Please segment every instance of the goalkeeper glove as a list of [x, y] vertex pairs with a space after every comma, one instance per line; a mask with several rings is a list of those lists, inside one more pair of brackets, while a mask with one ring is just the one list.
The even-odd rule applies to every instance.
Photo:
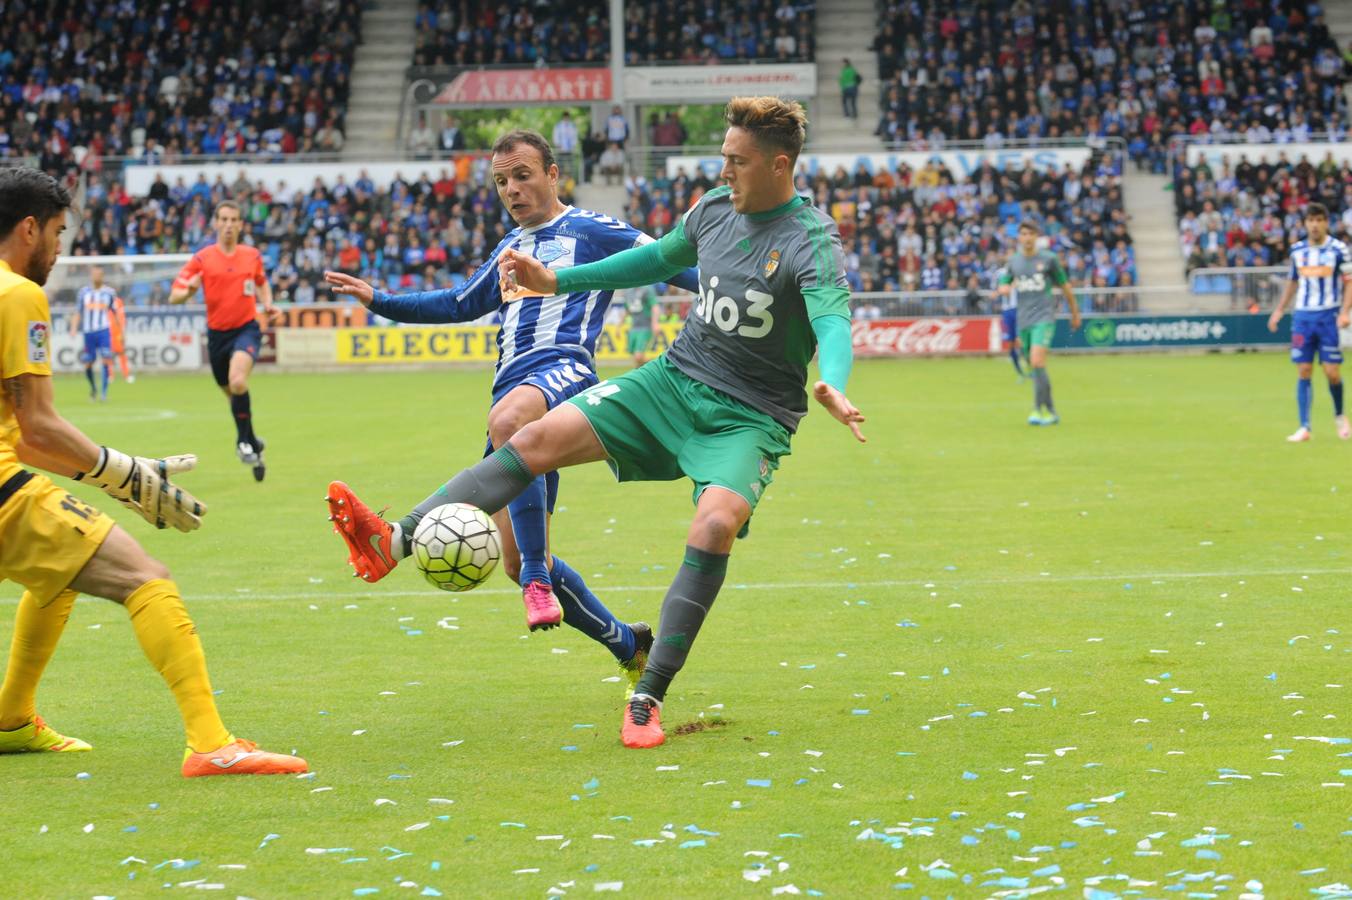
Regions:
[[183, 532], [189, 532], [199, 527], [206, 508], [190, 494], [170, 482], [169, 475], [190, 470], [196, 466], [196, 455], [179, 455], [158, 459], [133, 457], [105, 446], [100, 448], [98, 463], [88, 472], [75, 475], [75, 480], [88, 480], [159, 529], [171, 526]]

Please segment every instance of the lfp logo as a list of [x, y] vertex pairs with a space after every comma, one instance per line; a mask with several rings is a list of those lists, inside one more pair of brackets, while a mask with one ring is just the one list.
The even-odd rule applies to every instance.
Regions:
[[1085, 336], [1088, 344], [1095, 347], [1111, 346], [1115, 343], [1116, 335], [1116, 323], [1110, 319], [1093, 319], [1085, 323]]

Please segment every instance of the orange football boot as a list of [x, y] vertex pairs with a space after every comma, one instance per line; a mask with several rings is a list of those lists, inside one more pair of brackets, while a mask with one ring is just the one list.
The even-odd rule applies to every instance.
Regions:
[[307, 761], [298, 757], [260, 750], [255, 743], [245, 740], [235, 739], [224, 746], [211, 752], [195, 753], [189, 748], [185, 752], [182, 770], [183, 777], [194, 777], [220, 775], [263, 775], [304, 773], [308, 771]]
[[661, 703], [645, 695], [635, 694], [626, 705], [621, 735], [624, 746], [639, 749], [656, 747], [664, 743], [665, 737], [660, 720]]
[[392, 546], [392, 527], [366, 505], [342, 481], [335, 481], [330, 484], [326, 497], [335, 532], [341, 536], [349, 548], [349, 562], [353, 567], [355, 576], [370, 582], [376, 582], [385, 576], [397, 565]]

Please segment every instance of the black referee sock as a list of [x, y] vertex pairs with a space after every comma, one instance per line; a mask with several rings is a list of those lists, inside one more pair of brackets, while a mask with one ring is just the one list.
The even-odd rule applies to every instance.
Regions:
[[634, 692], [661, 701], [674, 677], [684, 665], [691, 647], [724, 581], [729, 555], [712, 553], [687, 545], [684, 560], [662, 603], [658, 632], [645, 669]]
[[250, 395], [247, 391], [242, 394], [230, 394], [230, 406], [237, 430], [237, 439], [239, 443], [246, 443], [256, 450], [257, 446], [252, 424]]

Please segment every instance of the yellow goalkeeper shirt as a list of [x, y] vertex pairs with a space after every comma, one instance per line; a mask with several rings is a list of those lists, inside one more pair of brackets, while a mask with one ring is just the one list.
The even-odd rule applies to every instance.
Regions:
[[[14, 273], [6, 261], [0, 260], [0, 379], [9, 379], [25, 374], [50, 376], [52, 347], [50, 314], [46, 297], [40, 286], [24, 276]], [[0, 390], [0, 484], [21, 469], [16, 450], [21, 434], [9, 394]]]

